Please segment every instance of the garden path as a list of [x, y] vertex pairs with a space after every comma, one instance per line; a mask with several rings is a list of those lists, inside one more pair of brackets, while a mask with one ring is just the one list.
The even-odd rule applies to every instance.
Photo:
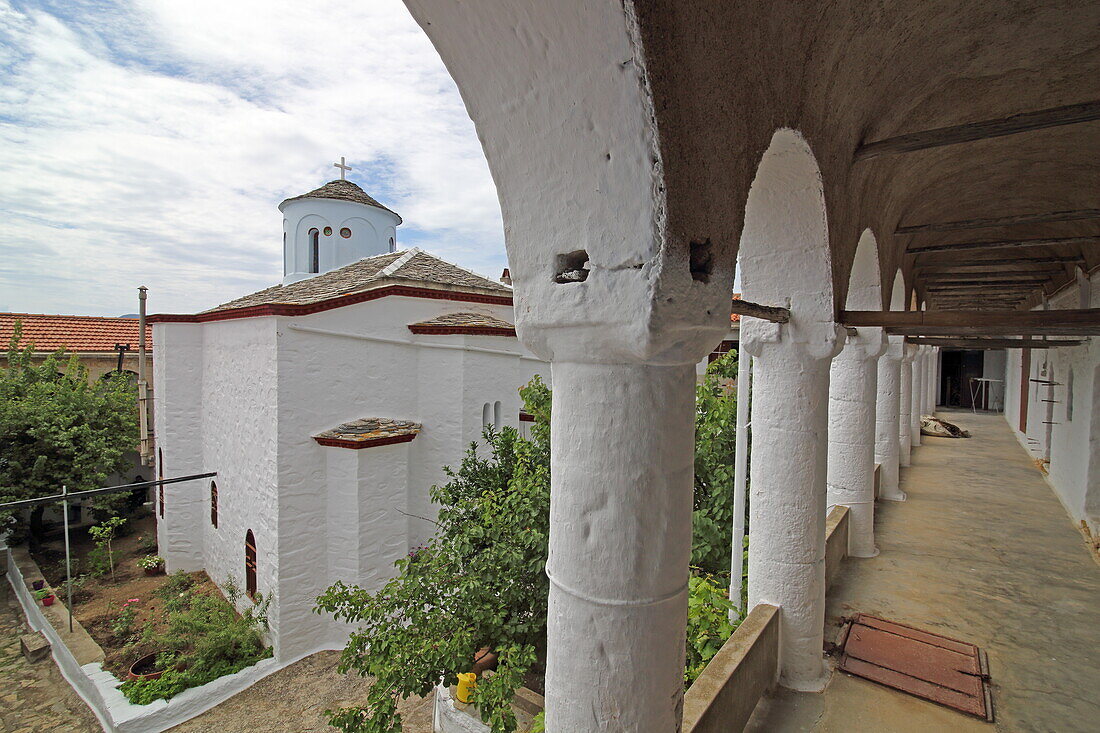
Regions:
[[61, 675], [52, 659], [48, 658], [33, 664], [27, 662], [20, 653], [20, 636], [27, 631], [24, 618], [5, 576], [0, 575], [0, 730], [12, 733], [43, 733], [57, 731], [69, 733], [93, 733], [101, 730], [94, 716]]
[[[265, 678], [251, 687], [199, 716], [172, 729], [170, 733], [233, 733], [249, 731], [310, 733], [333, 732], [323, 712], [327, 709], [354, 705], [364, 700], [370, 680], [354, 674], [341, 674], [336, 669], [341, 653], [337, 651], [325, 651], [310, 656]], [[403, 715], [403, 733], [430, 733], [432, 729], [432, 700], [428, 699], [408, 699], [399, 708]]]

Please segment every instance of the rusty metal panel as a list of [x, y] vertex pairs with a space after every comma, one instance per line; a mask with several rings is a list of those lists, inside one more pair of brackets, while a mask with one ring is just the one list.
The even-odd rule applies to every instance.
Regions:
[[990, 697], [988, 667], [985, 655], [977, 646], [913, 627], [860, 613], [849, 619], [840, 639], [839, 648], [841, 670], [990, 721], [993, 717], [992, 701]]

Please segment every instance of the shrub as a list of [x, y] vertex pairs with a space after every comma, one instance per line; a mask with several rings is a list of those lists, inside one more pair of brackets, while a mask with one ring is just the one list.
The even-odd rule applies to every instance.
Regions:
[[169, 698], [183, 690], [204, 684], [225, 675], [234, 673], [272, 655], [272, 649], [264, 645], [263, 632], [267, 627], [267, 611], [271, 599], [265, 599], [239, 614], [229, 602], [220, 596], [193, 592], [194, 579], [184, 573], [176, 573], [169, 577], [156, 594], [163, 599], [168, 610], [166, 630], [157, 634], [151, 625], [147, 626], [143, 639], [167, 651], [157, 656], [156, 667], [165, 671], [158, 680], [133, 680], [123, 683], [120, 689], [131, 703], [146, 704], [160, 698]]
[[735, 609], [728, 597], [727, 584], [710, 575], [693, 573], [689, 580], [689, 591], [687, 637], [687, 656], [684, 681], [689, 685], [697, 678], [736, 628], [741, 621], [731, 622], [730, 613]]
[[157, 555], [146, 555], [137, 561], [137, 566], [142, 569], [147, 570], [158, 568], [164, 564], [164, 559]]
[[114, 568], [112, 542], [118, 531], [126, 522], [125, 518], [114, 516], [95, 526], [89, 527], [89, 532], [95, 541], [96, 546], [95, 550], [99, 551], [99, 563], [102, 564], [102, 555], [105, 553], [112, 580], [114, 579]]

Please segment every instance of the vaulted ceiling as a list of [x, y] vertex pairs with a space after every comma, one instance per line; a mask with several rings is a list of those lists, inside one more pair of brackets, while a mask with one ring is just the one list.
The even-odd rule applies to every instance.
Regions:
[[1027, 308], [1074, 281], [1077, 266], [1089, 270], [1100, 266], [1100, 5], [1094, 1], [992, 3], [985, 0], [902, 0], [801, 3], [764, 0], [718, 3], [708, 0], [638, 0], [636, 11], [663, 158], [670, 228], [685, 238], [709, 237], [735, 249], [747, 195], [758, 162], [776, 128], [791, 127], [805, 135], [819, 163], [824, 184], [838, 308], [843, 304], [845, 280], [861, 232], [869, 226], [879, 242], [884, 292], [889, 292], [894, 273], [900, 266], [908, 286], [930, 308]]

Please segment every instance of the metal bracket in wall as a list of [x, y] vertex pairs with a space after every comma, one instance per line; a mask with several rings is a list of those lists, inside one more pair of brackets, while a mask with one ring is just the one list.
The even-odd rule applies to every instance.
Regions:
[[906, 625], [860, 613], [849, 619], [838, 640], [839, 658], [838, 668], [849, 673], [992, 722], [993, 712], [987, 654], [974, 645]]

